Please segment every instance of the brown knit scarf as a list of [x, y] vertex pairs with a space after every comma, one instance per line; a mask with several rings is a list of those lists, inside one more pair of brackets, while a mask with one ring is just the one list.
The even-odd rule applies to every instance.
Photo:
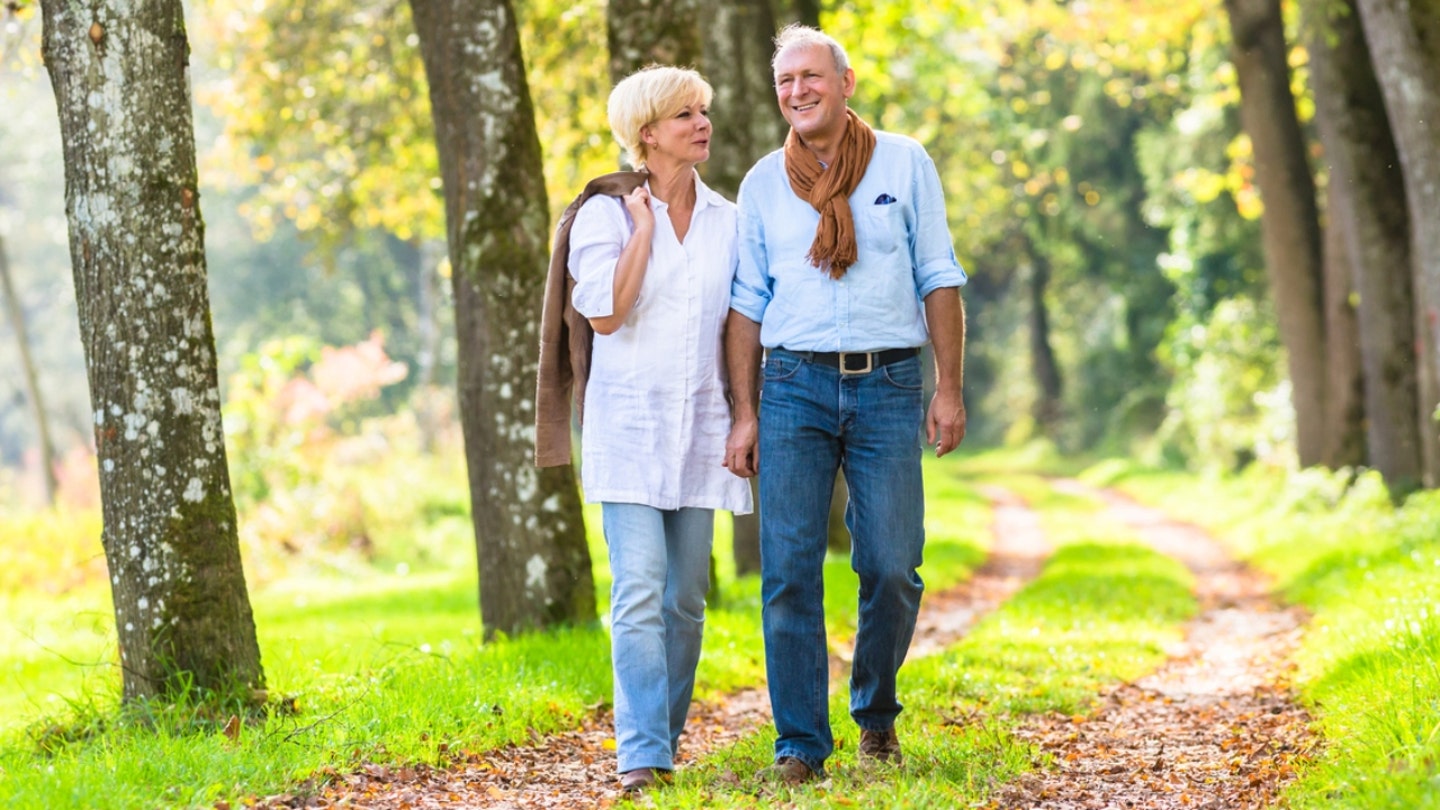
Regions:
[[848, 123], [835, 160], [828, 168], [822, 166], [814, 154], [803, 143], [793, 128], [789, 131], [784, 148], [786, 168], [791, 187], [798, 197], [807, 201], [821, 214], [815, 237], [807, 257], [816, 267], [827, 271], [833, 279], [838, 279], [859, 259], [853, 215], [848, 200], [865, 173], [876, 143], [875, 133], [854, 111], [847, 108]]

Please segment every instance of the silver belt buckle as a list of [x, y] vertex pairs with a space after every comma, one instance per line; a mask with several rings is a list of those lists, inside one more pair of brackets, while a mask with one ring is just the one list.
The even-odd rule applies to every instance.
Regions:
[[[840, 363], [839, 363], [841, 375], [864, 374], [870, 373], [873, 369], [874, 354], [869, 352], [840, 352], [839, 357]], [[862, 356], [866, 359], [863, 368], [851, 370], [848, 366], [847, 359], [851, 356]]]

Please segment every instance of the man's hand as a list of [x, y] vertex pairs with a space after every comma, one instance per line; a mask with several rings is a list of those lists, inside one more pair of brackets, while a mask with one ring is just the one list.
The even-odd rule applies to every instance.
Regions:
[[967, 417], [962, 395], [957, 391], [949, 391], [937, 390], [930, 405], [926, 420], [927, 430], [927, 441], [935, 445], [937, 457], [942, 457], [959, 446], [966, 433]]
[[753, 418], [733, 423], [726, 445], [726, 453], [723, 465], [735, 475], [742, 478], [750, 478], [758, 474], [758, 424]]

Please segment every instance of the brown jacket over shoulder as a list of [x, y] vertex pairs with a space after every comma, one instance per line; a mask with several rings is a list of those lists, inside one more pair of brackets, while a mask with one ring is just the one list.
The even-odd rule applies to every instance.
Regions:
[[647, 181], [646, 172], [615, 172], [592, 179], [578, 197], [567, 206], [559, 220], [545, 286], [542, 314], [536, 404], [535, 464], [538, 468], [571, 464], [571, 400], [578, 418], [583, 422], [584, 395], [589, 373], [594, 333], [588, 319], [573, 309], [572, 296], [575, 283], [568, 270], [570, 230], [577, 212], [589, 198], [598, 194], [621, 197]]

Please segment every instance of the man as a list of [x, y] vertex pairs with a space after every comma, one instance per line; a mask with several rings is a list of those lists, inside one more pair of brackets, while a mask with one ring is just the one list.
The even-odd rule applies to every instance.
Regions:
[[[921, 145], [903, 136], [874, 131], [847, 107], [857, 80], [836, 40], [812, 28], [791, 25], [779, 33], [772, 65], [779, 105], [791, 128], [785, 147], [758, 161], [740, 188], [740, 260], [727, 323], [726, 346], [734, 418], [724, 464], [742, 478], [759, 474], [763, 612], [768, 681], [778, 736], [774, 762], [761, 777], [796, 784], [819, 777], [835, 745], [828, 719], [828, 672], [822, 582], [829, 504], [838, 467], [843, 469], [851, 496], [845, 519], [852, 537], [852, 564], [860, 578], [859, 620], [851, 676], [851, 715], [861, 730], [861, 758], [898, 763], [896, 675], [911, 641], [923, 586], [917, 572], [924, 545], [921, 434], [942, 457], [961, 443], [967, 422], [962, 398], [964, 315], [958, 289], [967, 280], [954, 255], [938, 173]], [[923, 404], [919, 347], [933, 343], [938, 386], [926, 414]], [[767, 354], [760, 385], [762, 345]]]

